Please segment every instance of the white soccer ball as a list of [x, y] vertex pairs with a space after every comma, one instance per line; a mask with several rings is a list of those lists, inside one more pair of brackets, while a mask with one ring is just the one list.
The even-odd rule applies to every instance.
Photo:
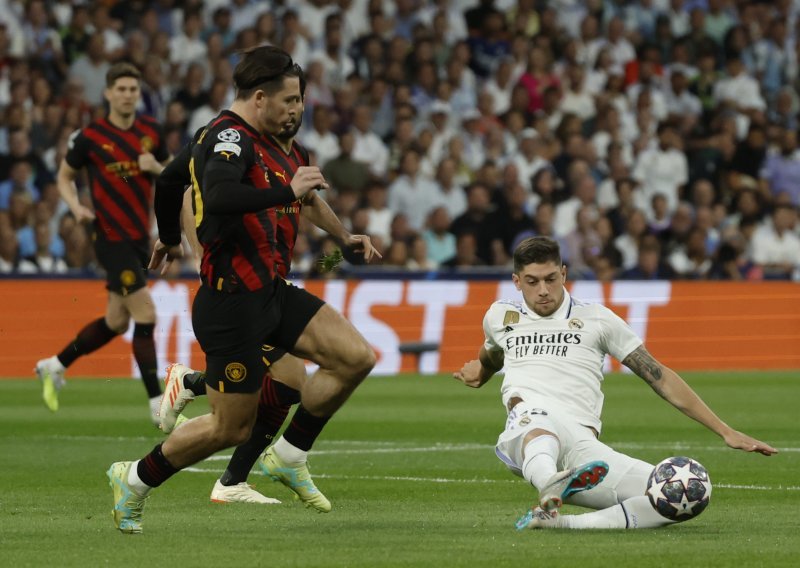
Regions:
[[670, 457], [656, 465], [648, 480], [646, 494], [655, 510], [664, 517], [674, 521], [681, 522], [696, 517], [708, 506], [712, 488], [709, 476], [705, 467], [695, 460], [687, 457]]

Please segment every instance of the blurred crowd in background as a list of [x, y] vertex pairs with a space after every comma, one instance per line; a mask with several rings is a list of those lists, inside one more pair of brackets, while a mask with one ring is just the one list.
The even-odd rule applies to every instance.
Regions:
[[[297, 139], [308, 147], [332, 187], [324, 195], [351, 232], [370, 234], [384, 257], [379, 270], [408, 271], [461, 270], [508, 272], [515, 244], [531, 235], [547, 235], [559, 240], [571, 279], [800, 279], [800, 151], [797, 138], [800, 103], [800, 0], [713, 0], [296, 0], [292, 1], [210, 0], [93, 1], [9, 0], [0, 3], [0, 273], [92, 274], [96, 269], [88, 228], [77, 224], [56, 190], [55, 175], [71, 134], [104, 112], [105, 73], [112, 62], [131, 61], [143, 71], [141, 111], [162, 123], [172, 154], [233, 99], [232, 72], [241, 50], [266, 43], [283, 47], [307, 74], [304, 122]], [[294, 273], [305, 277], [319, 274], [317, 259], [337, 245], [314, 227], [304, 223], [296, 247]], [[348, 254], [342, 270], [358, 270], [359, 258]], [[81, 198], [90, 202], [84, 181]]]

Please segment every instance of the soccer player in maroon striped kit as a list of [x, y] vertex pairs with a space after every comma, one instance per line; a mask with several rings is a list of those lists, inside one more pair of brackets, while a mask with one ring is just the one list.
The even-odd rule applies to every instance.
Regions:
[[[153, 336], [156, 318], [154, 303], [146, 285], [146, 270], [150, 246], [150, 215], [154, 177], [160, 174], [169, 158], [161, 129], [151, 117], [136, 116], [136, 107], [140, 99], [140, 73], [136, 67], [127, 63], [116, 63], [107, 71], [105, 96], [109, 107], [108, 115], [75, 132], [70, 139], [67, 152], [57, 174], [58, 190], [78, 222], [92, 223], [94, 247], [97, 259], [106, 272], [108, 299], [105, 315], [89, 323], [57, 355], [38, 361], [34, 370], [42, 381], [44, 402], [53, 412], [58, 409], [58, 390], [63, 386], [65, 370], [79, 357], [94, 352], [128, 329], [130, 321], [134, 321], [132, 347], [150, 403], [151, 420], [157, 425], [161, 390], [157, 370], [156, 352]], [[79, 170], [87, 169], [93, 210], [81, 202], [75, 183]]]
[[[291, 179], [283, 180], [267, 167], [263, 135], [276, 134], [299, 124], [302, 101], [299, 69], [285, 51], [265, 45], [244, 53], [234, 72], [236, 100], [193, 139], [189, 164], [198, 237], [204, 249], [200, 272], [202, 283], [193, 305], [193, 330], [206, 356], [206, 381], [211, 413], [189, 420], [140, 460], [116, 462], [107, 471], [114, 495], [114, 520], [122, 533], [140, 533], [143, 508], [150, 491], [179, 471], [220, 450], [243, 443], [250, 437], [257, 411], [264, 369], [262, 345], [274, 345], [320, 366], [302, 389], [302, 418], [310, 429], [321, 429], [376, 364], [375, 353], [360, 333], [338, 312], [308, 292], [292, 286], [280, 277], [275, 262], [277, 207], [288, 205], [315, 189], [328, 187], [318, 167], [300, 166]], [[183, 196], [183, 185], [158, 183], [156, 194], [156, 213], [160, 230], [150, 267], [182, 256], [179, 219]], [[169, 168], [163, 177], [170, 179]]]

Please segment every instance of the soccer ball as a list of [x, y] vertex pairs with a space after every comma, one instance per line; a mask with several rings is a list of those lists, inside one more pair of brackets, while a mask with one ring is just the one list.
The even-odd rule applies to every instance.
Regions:
[[687, 457], [669, 457], [656, 465], [648, 480], [646, 494], [655, 510], [665, 518], [675, 521], [680, 522], [696, 517], [708, 506], [712, 487], [706, 468], [696, 461]]

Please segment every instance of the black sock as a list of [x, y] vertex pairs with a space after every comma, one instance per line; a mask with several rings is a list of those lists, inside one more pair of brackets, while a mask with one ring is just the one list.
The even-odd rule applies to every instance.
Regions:
[[65, 368], [70, 366], [75, 360], [98, 349], [106, 344], [119, 334], [109, 328], [103, 316], [85, 326], [77, 335], [75, 339], [66, 346], [57, 356], [59, 360]]
[[171, 465], [162, 452], [162, 444], [158, 444], [152, 451], [138, 462], [137, 471], [138, 476], [144, 483], [150, 487], [158, 487], [170, 477], [180, 470]]
[[270, 444], [281, 427], [295, 399], [298, 403], [300, 396], [299, 392], [273, 379], [268, 374], [264, 380], [259, 401], [257, 420], [254, 426], [249, 440], [236, 448], [226, 470], [220, 478], [221, 485], [230, 486], [246, 481], [250, 471], [261, 454]]
[[294, 415], [292, 420], [283, 435], [284, 439], [300, 450], [309, 451], [315, 441], [330, 418], [331, 417], [318, 417], [309, 413], [301, 404]]
[[205, 373], [200, 371], [196, 371], [183, 376], [183, 386], [194, 393], [195, 396], [202, 396], [206, 395]]
[[132, 344], [133, 349], [133, 353], [142, 376], [142, 380], [148, 395], [151, 398], [161, 395], [160, 383], [158, 378], [155, 343], [153, 335], [155, 324], [145, 324], [136, 322], [134, 328]]

